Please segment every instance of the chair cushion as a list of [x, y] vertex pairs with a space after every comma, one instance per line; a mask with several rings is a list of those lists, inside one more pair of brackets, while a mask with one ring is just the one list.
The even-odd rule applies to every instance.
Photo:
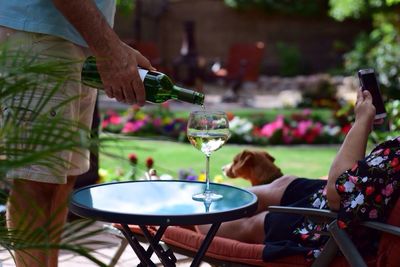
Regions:
[[[269, 262], [263, 262], [262, 257], [264, 246], [263, 244], [253, 244], [241, 242], [234, 240], [216, 236], [213, 240], [208, 249], [205, 256], [213, 262], [229, 262], [234, 263], [238, 266], [252, 266], [275, 267], [306, 267], [311, 266], [312, 262], [306, 260], [304, 256], [300, 255], [289, 256]], [[162, 239], [165, 243], [172, 247], [172, 249], [179, 248], [177, 252], [186, 255], [197, 252], [201, 244], [204, 239], [204, 235], [197, 232], [191, 227], [169, 226], [166, 230]], [[344, 257], [336, 257], [330, 267], [348, 267], [348, 264]], [[129, 225], [131, 231], [137, 234], [143, 234], [137, 225]], [[376, 266], [376, 262], [374, 257], [368, 257], [366, 260], [368, 266]], [[148, 227], [148, 230], [154, 235], [157, 229], [153, 227]], [[115, 227], [121, 229], [120, 224], [114, 224]]]
[[[251, 244], [221, 237], [214, 237], [212, 242], [206, 253], [206, 257], [225, 262], [241, 263], [254, 266], [282, 267], [309, 266], [311, 263], [306, 262], [304, 256], [295, 256], [287, 257], [277, 260], [272, 263], [267, 263], [262, 260], [262, 253], [264, 248], [264, 244]], [[167, 229], [163, 237], [163, 241], [170, 245], [193, 252], [197, 252], [205, 236], [192, 230], [176, 226], [169, 226]]]
[[[378, 251], [378, 266], [399, 266], [400, 260], [400, 237], [392, 235], [393, 234], [383, 233], [381, 239]], [[391, 212], [387, 222], [389, 224], [397, 226], [400, 226], [400, 199], [399, 199]]]

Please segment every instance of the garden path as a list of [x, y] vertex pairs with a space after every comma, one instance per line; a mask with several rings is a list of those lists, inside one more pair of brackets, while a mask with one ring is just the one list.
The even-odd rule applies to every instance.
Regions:
[[[240, 99], [238, 102], [228, 103], [222, 101], [222, 97], [226, 94], [229, 89], [227, 87], [217, 83], [208, 83], [203, 85], [203, 91], [205, 94], [205, 103], [206, 107], [212, 109], [216, 108], [220, 110], [232, 110], [236, 108], [243, 108], [247, 107], [263, 109], [268, 108], [278, 108], [296, 106], [302, 99], [302, 90], [315, 90], [313, 89], [306, 89], [307, 85], [304, 85], [304, 77], [300, 77], [279, 79], [275, 77], [261, 77], [259, 82], [246, 82], [239, 93]], [[333, 83], [337, 90], [338, 97], [347, 100], [355, 100], [357, 87], [355, 86], [354, 77], [338, 77], [333, 79]], [[119, 103], [113, 99], [109, 98], [102, 93], [99, 97], [99, 104], [100, 108], [106, 109], [110, 108], [115, 109], [126, 109], [129, 105]], [[170, 108], [177, 110], [186, 110], [199, 109], [196, 105], [175, 101], [170, 101]], [[313, 76], [310, 76], [309, 80], [313, 81]], [[312, 82], [310, 82], [310, 88], [313, 87]]]
[[[215, 84], [207, 84], [204, 86], [205, 102], [206, 107], [212, 109], [217, 107], [221, 110], [230, 110], [242, 107], [248, 107], [264, 109], [265, 108], [277, 108], [295, 104], [296, 103], [301, 100], [301, 95], [299, 91], [295, 89], [269, 91], [261, 90], [255, 83], [249, 83], [244, 86], [243, 90], [241, 93], [241, 97], [238, 102], [230, 103], [222, 102], [221, 100], [227, 89], [226, 87]], [[118, 103], [115, 99], [111, 99], [102, 93], [99, 97], [99, 104], [100, 108], [105, 109], [111, 108], [112, 109], [126, 109], [129, 105]], [[191, 104], [175, 101], [169, 101], [171, 109], [178, 110], [185, 110], [198, 109], [197, 106]]]
[[[104, 242], [107, 244], [97, 245], [92, 245], [89, 247], [95, 251], [93, 254], [96, 258], [107, 264], [109, 263], [117, 250], [120, 244], [121, 239], [109, 233], [105, 232], [92, 237], [90, 240]], [[71, 252], [61, 251], [59, 259], [59, 267], [95, 267], [98, 266], [85, 258], [77, 255]], [[140, 262], [139, 260], [131, 248], [127, 247], [115, 267], [122, 267], [137, 266]], [[8, 252], [4, 251], [0, 251], [0, 267], [16, 267]], [[176, 255], [178, 259], [177, 267], [190, 267], [191, 259], [181, 255]], [[98, 222], [91, 226], [88, 230], [102, 229], [104, 223]], [[159, 266], [163, 266], [155, 255], [151, 260]], [[210, 265], [206, 263], [202, 263], [199, 267], [209, 267]], [[84, 240], [80, 240], [81, 243]]]

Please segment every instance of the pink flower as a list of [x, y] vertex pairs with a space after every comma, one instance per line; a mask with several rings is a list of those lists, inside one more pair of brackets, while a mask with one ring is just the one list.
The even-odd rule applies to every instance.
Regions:
[[376, 209], [372, 209], [369, 213], [369, 218], [374, 219], [378, 217], [378, 213]]
[[102, 123], [102, 128], [106, 128], [109, 124], [109, 120], [103, 120]]
[[155, 118], [153, 121], [153, 125], [157, 127], [161, 126], [162, 125], [162, 121], [161, 118]]
[[356, 176], [349, 176], [349, 180], [354, 184], [355, 184], [359, 183], [356, 181], [358, 181], [358, 177]]
[[161, 103], [161, 106], [165, 109], [169, 109], [169, 105], [170, 106], [168, 102], [165, 102]]
[[388, 184], [383, 190], [382, 188], [382, 194], [385, 196], [389, 196], [393, 193], [394, 189], [393, 191], [393, 186], [392, 184]]
[[274, 121], [263, 126], [261, 130], [261, 135], [268, 137], [271, 137], [275, 132], [283, 127], [284, 123], [284, 119], [283, 115], [278, 115], [275, 121]]
[[299, 122], [297, 128], [298, 134], [302, 136], [306, 134], [307, 130], [312, 126], [312, 121], [310, 120], [304, 120]]
[[310, 116], [312, 112], [312, 110], [308, 108], [307, 108], [302, 111], [302, 112], [304, 116]]
[[143, 121], [130, 121], [125, 124], [121, 132], [124, 133], [132, 133], [137, 131], [144, 126], [145, 122]]
[[289, 144], [293, 141], [294, 138], [293, 137], [290, 131], [290, 128], [284, 125], [282, 131], [282, 135], [284, 143]]
[[111, 115], [109, 118], [109, 122], [114, 125], [117, 125], [121, 123], [121, 117], [118, 115]]

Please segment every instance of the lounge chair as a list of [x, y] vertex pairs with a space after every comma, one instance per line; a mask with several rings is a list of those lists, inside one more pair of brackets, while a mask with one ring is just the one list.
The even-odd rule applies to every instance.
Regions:
[[[254, 266], [277, 267], [329, 266], [334, 267], [350, 266], [352, 267], [375, 266], [381, 267], [388, 266], [400, 266], [400, 200], [398, 200], [386, 223], [368, 222], [361, 223], [363, 227], [377, 230], [382, 232], [377, 252], [375, 255], [361, 255], [358, 251], [345, 231], [337, 228], [336, 213], [324, 210], [311, 209], [274, 206], [269, 207], [271, 212], [285, 212], [303, 214], [314, 220], [323, 220], [329, 222], [328, 233], [331, 237], [326, 244], [324, 249], [320, 256], [313, 262], [309, 262], [301, 255], [283, 257], [272, 262], [264, 262], [261, 257], [265, 245], [259, 244], [251, 244], [220, 237], [215, 237], [206, 253], [203, 261], [216, 266]], [[169, 226], [161, 240], [173, 251], [191, 257], [199, 247], [204, 236], [193, 229], [176, 226]], [[112, 263], [115, 264], [127, 243], [123, 238], [120, 249], [113, 259]], [[140, 235], [141, 231], [137, 226], [131, 226], [133, 231]]]
[[260, 68], [264, 54], [265, 46], [264, 42], [256, 42], [254, 43], [236, 43], [231, 45], [226, 63], [222, 65], [214, 64], [212, 68], [211, 67], [212, 74], [215, 78], [223, 80], [226, 85], [230, 86], [230, 90], [225, 93], [222, 100], [225, 102], [237, 102], [239, 99], [239, 92], [244, 82], [255, 82], [259, 79]]

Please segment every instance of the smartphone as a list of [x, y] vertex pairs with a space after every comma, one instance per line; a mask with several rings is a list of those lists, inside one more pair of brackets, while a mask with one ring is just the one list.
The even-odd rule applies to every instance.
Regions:
[[380, 90], [378, 81], [374, 69], [370, 68], [366, 68], [368, 69], [362, 69], [358, 71], [358, 75], [360, 83], [362, 90], [367, 90], [371, 93], [373, 101], [373, 105], [375, 106], [376, 111], [375, 120], [385, 118], [387, 115], [385, 107]]

